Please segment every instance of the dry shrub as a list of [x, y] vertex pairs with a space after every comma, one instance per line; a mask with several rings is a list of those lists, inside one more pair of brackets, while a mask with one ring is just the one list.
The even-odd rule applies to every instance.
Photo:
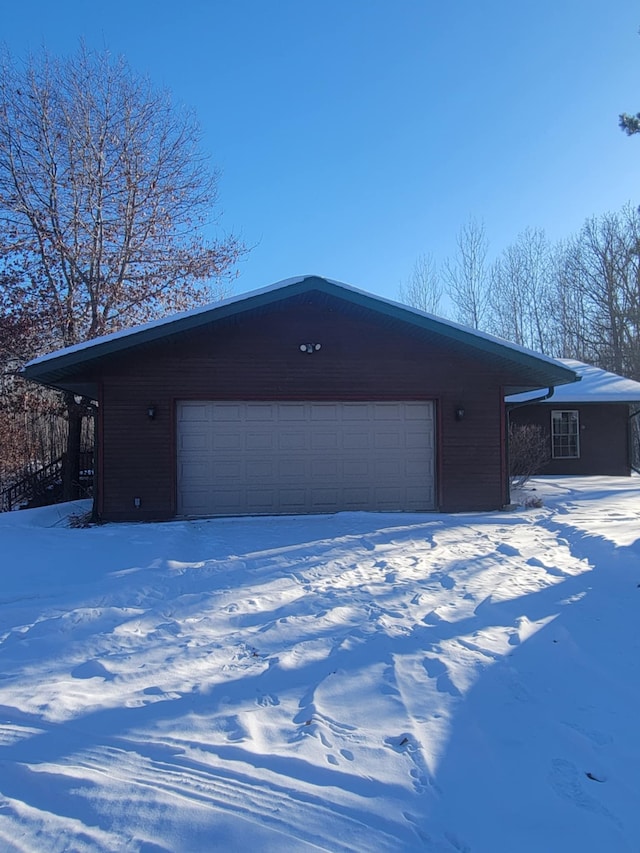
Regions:
[[550, 459], [549, 441], [541, 426], [529, 424], [509, 424], [509, 469], [512, 486], [516, 488], [522, 487], [530, 477], [541, 472]]

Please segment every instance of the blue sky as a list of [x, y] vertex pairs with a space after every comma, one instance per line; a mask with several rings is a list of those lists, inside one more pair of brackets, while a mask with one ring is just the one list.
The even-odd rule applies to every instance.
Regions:
[[640, 8], [635, 0], [485, 0], [481, 3], [463, 0], [251, 0], [113, 0], [95, 5], [82, 0], [32, 0], [4, 7], [0, 37], [18, 57], [44, 44], [54, 53], [74, 52], [79, 41], [125, 55], [133, 68], [172, 90], [176, 100], [193, 106], [202, 125], [206, 148], [221, 171], [220, 194], [223, 228], [240, 233], [253, 250], [242, 265], [236, 293], [302, 273], [319, 273], [394, 299], [420, 253], [432, 253], [439, 261], [454, 252], [456, 232], [471, 216], [484, 221], [492, 253], [497, 254], [526, 227], [541, 227], [555, 240], [572, 234], [587, 217], [639, 202], [640, 138], [627, 138], [617, 127], [618, 113], [640, 111]]

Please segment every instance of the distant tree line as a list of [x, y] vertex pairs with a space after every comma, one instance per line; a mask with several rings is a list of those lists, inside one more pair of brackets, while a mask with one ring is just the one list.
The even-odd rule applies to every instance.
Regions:
[[401, 288], [400, 296], [403, 301], [422, 310], [438, 313], [444, 294], [448, 296], [454, 320], [553, 357], [574, 358], [640, 381], [640, 212], [630, 204], [617, 212], [590, 217], [576, 234], [553, 244], [541, 229], [527, 228], [491, 262], [488, 258], [488, 242], [483, 222], [471, 219], [461, 228], [457, 237], [456, 253], [439, 267], [431, 256], [422, 256], [415, 264], [409, 279]]
[[[431, 313], [439, 313], [446, 293], [456, 321], [553, 357], [573, 358], [640, 381], [640, 208], [629, 203], [619, 211], [590, 217], [576, 234], [556, 243], [550, 242], [542, 228], [527, 228], [493, 260], [489, 261], [489, 246], [484, 223], [472, 218], [458, 230], [455, 254], [439, 266], [432, 255], [421, 255], [416, 261], [408, 279], [400, 288], [400, 299], [410, 305]], [[619, 128], [629, 136], [640, 134], [640, 113], [619, 115]]]

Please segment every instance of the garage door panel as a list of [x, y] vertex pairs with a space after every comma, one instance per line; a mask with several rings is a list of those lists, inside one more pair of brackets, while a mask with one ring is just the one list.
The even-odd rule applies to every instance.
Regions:
[[310, 467], [311, 471], [311, 476], [314, 482], [318, 482], [334, 481], [337, 477], [341, 476], [341, 465], [337, 460], [329, 459], [314, 459], [311, 463]]
[[271, 452], [275, 449], [274, 445], [277, 439], [271, 430], [258, 431], [252, 426], [251, 430], [245, 433], [245, 449], [248, 451], [260, 451]]
[[307, 499], [307, 493], [306, 489], [292, 489], [282, 488], [280, 491], [280, 512], [293, 513], [305, 513], [311, 511]]
[[208, 431], [199, 430], [198, 432], [190, 433], [192, 432], [181, 433], [179, 445], [181, 451], [194, 453], [199, 456], [208, 449], [209, 445], [210, 435]]
[[363, 422], [368, 423], [370, 420], [370, 404], [366, 403], [354, 403], [342, 409], [341, 418], [343, 424]]
[[291, 403], [182, 401], [177, 406], [178, 512], [184, 515], [225, 515], [330, 512], [342, 510], [396, 510], [419, 511], [434, 509], [434, 425], [432, 402]]
[[182, 479], [187, 481], [196, 485], [202, 485], [206, 486], [211, 480], [211, 473], [210, 466], [197, 461], [191, 462], [183, 461], [180, 466], [180, 475]]
[[406, 491], [407, 499], [414, 504], [419, 504], [430, 499], [429, 491], [421, 484], [417, 485], [406, 485]]
[[296, 451], [305, 450], [308, 445], [308, 437], [306, 432], [291, 432], [287, 430], [286, 432], [280, 432], [278, 435], [278, 446], [280, 450], [287, 451]]
[[320, 431], [311, 433], [310, 447], [312, 451], [319, 451], [336, 450], [340, 444], [337, 432], [335, 429], [330, 431]]
[[336, 422], [339, 420], [338, 415], [338, 406], [334, 404], [311, 404], [310, 411], [311, 420], [315, 422], [321, 421], [324, 422], [329, 421]]
[[402, 438], [398, 430], [391, 431], [385, 430], [386, 431], [377, 433], [374, 438], [374, 446], [376, 450], [399, 449], [402, 445]]
[[346, 459], [343, 464], [343, 476], [349, 480], [357, 479], [364, 480], [370, 475], [371, 469], [371, 463], [367, 460], [354, 460]]
[[245, 505], [246, 501], [244, 489], [242, 490], [238, 488], [225, 489], [211, 488], [205, 498], [206, 502], [220, 508], [217, 511], [221, 514], [241, 514], [241, 507]]
[[306, 404], [286, 403], [288, 404], [280, 404], [278, 415], [278, 420], [280, 423], [295, 422], [303, 422], [307, 420], [307, 411]]
[[204, 402], [183, 402], [182, 404], [181, 417], [183, 425], [192, 422], [209, 422], [210, 413], [208, 403]]
[[242, 477], [243, 469], [243, 463], [239, 460], [214, 460], [210, 466], [201, 464], [203, 476], [207, 476], [209, 469], [211, 470], [209, 482], [212, 483], [222, 480], [238, 480]]
[[433, 436], [427, 433], [412, 433], [405, 433], [405, 447], [410, 450], [414, 450], [433, 449]]
[[416, 403], [411, 406], [405, 408], [403, 414], [404, 420], [409, 422], [417, 420], [422, 421], [433, 421], [433, 405], [430, 403]]
[[390, 478], [395, 481], [405, 477], [407, 470], [404, 459], [399, 458], [387, 460], [381, 459], [375, 461], [373, 467], [373, 475], [376, 482], [386, 478]]
[[330, 507], [334, 507], [338, 504], [340, 497], [338, 488], [333, 487], [334, 488], [311, 487], [311, 496], [312, 506], [316, 508], [321, 508], [325, 511], [333, 511], [332, 509], [328, 510], [326, 509]]
[[401, 500], [402, 496], [399, 486], [385, 485], [381, 484], [374, 487], [374, 492], [377, 500], [382, 501], [391, 501], [397, 504], [397, 502]]
[[308, 474], [308, 465], [306, 460], [301, 460], [283, 459], [278, 461], [277, 467], [279, 479], [288, 480], [293, 479], [300, 483], [304, 482]]
[[[210, 409], [210, 419], [214, 422], [220, 422], [224, 423], [229, 422], [241, 422], [243, 419], [243, 409], [240, 404], [228, 404], [223, 407], [216, 406], [215, 408]], [[211, 404], [209, 403], [205, 405], [211, 406]]]
[[258, 403], [246, 404], [246, 420], [250, 422], [273, 422], [277, 417], [277, 413], [272, 404], [268, 403], [262, 404]]
[[344, 431], [342, 438], [342, 445], [345, 450], [353, 451], [356, 450], [370, 450], [372, 442], [372, 437], [370, 434], [361, 432], [350, 432]]
[[247, 481], [256, 480], [260, 480], [263, 482], [274, 482], [276, 474], [274, 461], [269, 460], [252, 461], [248, 460], [245, 466]]
[[211, 435], [211, 445], [212, 451], [234, 451], [238, 452], [244, 449], [241, 435], [237, 432], [227, 432], [215, 429], [215, 426]]
[[209, 489], [206, 487], [199, 488], [193, 485], [183, 497], [183, 510], [185, 514], [195, 514], [199, 513], [200, 509], [209, 499]]
[[343, 491], [346, 505], [347, 503], [347, 508], [352, 509], [368, 505], [370, 501], [370, 487], [345, 487]]
[[276, 499], [275, 488], [261, 488], [255, 489], [251, 488], [247, 488], [246, 495], [247, 507], [249, 511], [260, 512], [271, 512]]
[[374, 403], [375, 419], [379, 422], [390, 421], [399, 422], [404, 420], [404, 409], [400, 406], [403, 404], [393, 403]]

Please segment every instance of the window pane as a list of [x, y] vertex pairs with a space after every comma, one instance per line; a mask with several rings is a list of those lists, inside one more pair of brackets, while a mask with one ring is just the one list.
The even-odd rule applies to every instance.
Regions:
[[552, 411], [551, 416], [552, 454], [553, 458], [579, 458], [579, 416], [578, 411], [572, 410], [565, 411]]

